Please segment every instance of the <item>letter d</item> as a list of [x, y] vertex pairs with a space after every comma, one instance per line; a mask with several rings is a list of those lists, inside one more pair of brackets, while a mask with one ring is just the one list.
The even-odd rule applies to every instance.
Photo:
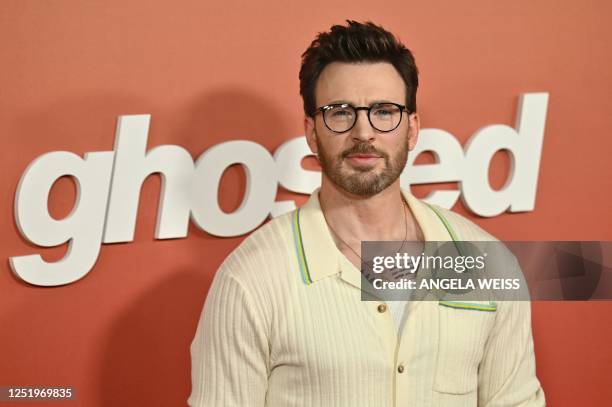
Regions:
[[[531, 93], [522, 95], [519, 103], [516, 130], [506, 125], [493, 125], [485, 127], [474, 134], [466, 145], [466, 153], [465, 171], [461, 186], [464, 201], [470, 209], [481, 216], [490, 217], [501, 214], [509, 208], [513, 213], [534, 210], [539, 169], [544, 133], [548, 99], [548, 93]], [[493, 190], [488, 181], [489, 165], [494, 154], [501, 149], [509, 150], [511, 160], [510, 174], [506, 183], [500, 191]]]

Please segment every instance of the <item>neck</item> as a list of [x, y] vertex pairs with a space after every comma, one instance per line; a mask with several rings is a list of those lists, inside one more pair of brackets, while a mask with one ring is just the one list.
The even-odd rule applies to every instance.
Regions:
[[319, 201], [327, 222], [330, 227], [339, 238], [348, 244], [354, 249], [359, 251], [361, 241], [388, 240], [423, 240], [419, 227], [409, 208], [404, 208], [404, 203], [399, 184], [399, 179], [387, 188], [376, 195], [367, 197], [351, 194], [339, 188], [324, 176], [321, 188], [319, 192]]

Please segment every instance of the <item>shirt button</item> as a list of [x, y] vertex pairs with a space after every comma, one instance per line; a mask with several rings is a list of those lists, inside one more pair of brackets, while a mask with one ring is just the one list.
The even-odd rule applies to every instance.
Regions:
[[385, 304], [381, 304], [377, 306], [379, 307], [377, 308], [379, 313], [384, 313], [386, 311], [387, 307]]
[[404, 367], [401, 363], [397, 368], [398, 373], [400, 373], [400, 374], [404, 372]]

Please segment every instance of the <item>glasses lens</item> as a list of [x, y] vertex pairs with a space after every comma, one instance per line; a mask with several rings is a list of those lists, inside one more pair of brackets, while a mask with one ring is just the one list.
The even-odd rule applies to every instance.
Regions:
[[372, 106], [369, 117], [373, 127], [380, 131], [391, 131], [398, 127], [402, 117], [402, 111], [398, 106], [388, 103], [383, 103]]
[[352, 127], [355, 121], [356, 116], [356, 112], [351, 106], [343, 104], [344, 105], [337, 105], [331, 106], [324, 111], [324, 119], [326, 124], [330, 130], [337, 132], [342, 132], [346, 131]]

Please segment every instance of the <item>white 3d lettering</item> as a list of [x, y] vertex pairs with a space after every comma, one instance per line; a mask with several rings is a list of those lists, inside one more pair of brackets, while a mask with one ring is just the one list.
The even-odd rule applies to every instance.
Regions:
[[[288, 141], [279, 147], [273, 156], [263, 147], [252, 141], [231, 141], [218, 144], [207, 150], [194, 162], [189, 152], [180, 146], [162, 145], [146, 151], [150, 115], [135, 115], [119, 117], [114, 151], [86, 153], [84, 158], [69, 152], [49, 152], [32, 161], [21, 177], [15, 197], [15, 219], [21, 234], [33, 244], [44, 247], [56, 246], [68, 243], [68, 252], [62, 260], [52, 263], [45, 262], [40, 255], [15, 256], [9, 259], [12, 270], [18, 277], [31, 284], [43, 286], [55, 286], [73, 283], [86, 275], [94, 267], [102, 243], [131, 242], [134, 236], [140, 190], [145, 178], [154, 173], [161, 173], [162, 183], [155, 235], [156, 239], [186, 238], [190, 219], [201, 229], [213, 235], [222, 237], [242, 235], [253, 230], [270, 215], [275, 216], [295, 209], [294, 201], [275, 202], [278, 184], [295, 193], [309, 194], [320, 185], [320, 173], [302, 168], [301, 161], [311, 154], [303, 136]], [[512, 212], [530, 211], [534, 209], [548, 98], [548, 93], [523, 94], [519, 104], [516, 128], [503, 125], [490, 125], [479, 130], [470, 138], [464, 150], [450, 133], [437, 129], [423, 129], [400, 180], [402, 187], [408, 188], [412, 185], [458, 181], [461, 191], [434, 191], [425, 200], [448, 208], [452, 207], [460, 196], [470, 210], [481, 216], [496, 216], [508, 210]], [[218, 205], [218, 187], [223, 171], [232, 164], [241, 164], [246, 172], [246, 191], [241, 206], [233, 213], [225, 213]], [[55, 181], [65, 175], [72, 176], [77, 184], [77, 198], [71, 213], [63, 220], [52, 219], [48, 211], [48, 194]], [[504, 187], [498, 191], [492, 189], [488, 181], [488, 170], [493, 154], [502, 149], [509, 151], [512, 158], [511, 172]], [[413, 165], [415, 158], [424, 151], [431, 151], [437, 159], [435, 164]]]

